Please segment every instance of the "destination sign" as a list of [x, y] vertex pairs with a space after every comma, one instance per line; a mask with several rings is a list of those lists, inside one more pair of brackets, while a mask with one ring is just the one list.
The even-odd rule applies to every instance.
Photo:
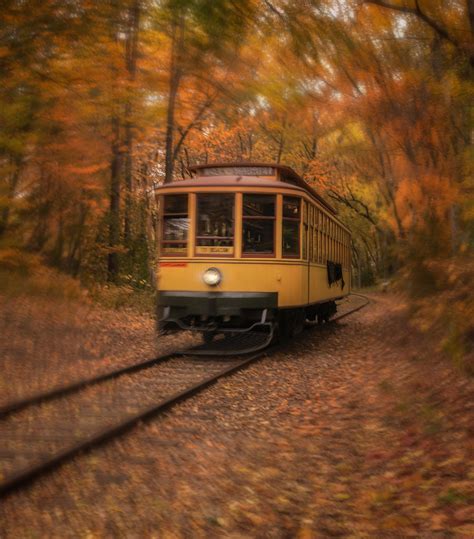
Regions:
[[207, 254], [216, 254], [233, 255], [234, 251], [234, 247], [218, 246], [197, 246], [196, 249], [196, 254], [200, 255]]
[[200, 174], [204, 176], [226, 176], [230, 175], [243, 176], [275, 176], [275, 169], [271, 167], [246, 167], [242, 166], [240, 167], [212, 167], [206, 168], [201, 170]]

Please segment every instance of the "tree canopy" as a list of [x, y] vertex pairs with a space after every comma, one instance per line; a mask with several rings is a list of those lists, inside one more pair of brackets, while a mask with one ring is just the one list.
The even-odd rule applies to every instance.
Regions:
[[354, 274], [361, 285], [412, 268], [411, 282], [427, 282], [428, 261], [467, 256], [472, 245], [474, 9], [473, 0], [194, 0], [108, 0], [100, 3], [86, 0], [6, 0], [0, 15], [0, 240], [2, 248], [21, 247], [41, 254], [51, 263], [86, 280], [150, 282], [154, 248], [154, 227], [158, 210], [150, 193], [155, 184], [188, 176], [188, 165], [219, 160], [263, 160], [289, 164], [333, 203], [353, 232]]

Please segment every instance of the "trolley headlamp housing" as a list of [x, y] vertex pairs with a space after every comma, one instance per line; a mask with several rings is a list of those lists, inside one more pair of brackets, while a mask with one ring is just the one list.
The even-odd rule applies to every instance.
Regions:
[[216, 286], [220, 283], [222, 279], [222, 275], [220, 271], [216, 268], [215, 267], [211, 267], [206, 270], [203, 275], [203, 282], [209, 286]]

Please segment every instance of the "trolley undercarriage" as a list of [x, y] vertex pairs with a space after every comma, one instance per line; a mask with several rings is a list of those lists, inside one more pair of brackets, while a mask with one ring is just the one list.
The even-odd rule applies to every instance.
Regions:
[[[210, 343], [218, 336], [225, 340], [232, 340], [244, 344], [244, 351], [249, 352], [263, 348], [276, 338], [283, 339], [289, 338], [300, 333], [308, 322], [321, 324], [328, 321], [338, 311], [334, 300], [321, 302], [303, 307], [278, 309], [278, 293], [204, 292], [167, 292], [159, 293], [157, 318], [159, 331], [167, 333], [178, 331], [192, 331], [200, 333], [205, 343]], [[225, 343], [220, 348], [222, 354], [228, 348]]]

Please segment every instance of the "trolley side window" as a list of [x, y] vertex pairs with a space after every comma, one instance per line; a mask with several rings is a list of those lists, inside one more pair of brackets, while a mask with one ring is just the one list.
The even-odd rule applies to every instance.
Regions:
[[283, 212], [282, 235], [282, 251], [283, 257], [299, 257], [300, 253], [300, 216], [301, 210], [300, 203], [300, 199], [296, 197], [289, 197], [283, 196]]
[[180, 195], [165, 195], [163, 198], [163, 223], [162, 246], [162, 256], [187, 256], [187, 247], [189, 226], [188, 205], [188, 194]]
[[308, 259], [308, 246], [309, 228], [309, 223], [310, 219], [309, 212], [310, 207], [306, 201], [304, 201], [303, 204], [303, 259]]
[[313, 262], [319, 263], [319, 253], [321, 246], [321, 241], [319, 227], [319, 216], [320, 212], [319, 209], [315, 208], [314, 225], [313, 232], [314, 230], [314, 237], [313, 242], [314, 246], [313, 251]]
[[197, 218], [196, 255], [209, 255], [232, 256], [234, 253], [234, 218], [235, 194], [197, 194]]
[[242, 239], [242, 251], [245, 256], [272, 256], [275, 252], [275, 231], [276, 199], [275, 195], [243, 194]]

